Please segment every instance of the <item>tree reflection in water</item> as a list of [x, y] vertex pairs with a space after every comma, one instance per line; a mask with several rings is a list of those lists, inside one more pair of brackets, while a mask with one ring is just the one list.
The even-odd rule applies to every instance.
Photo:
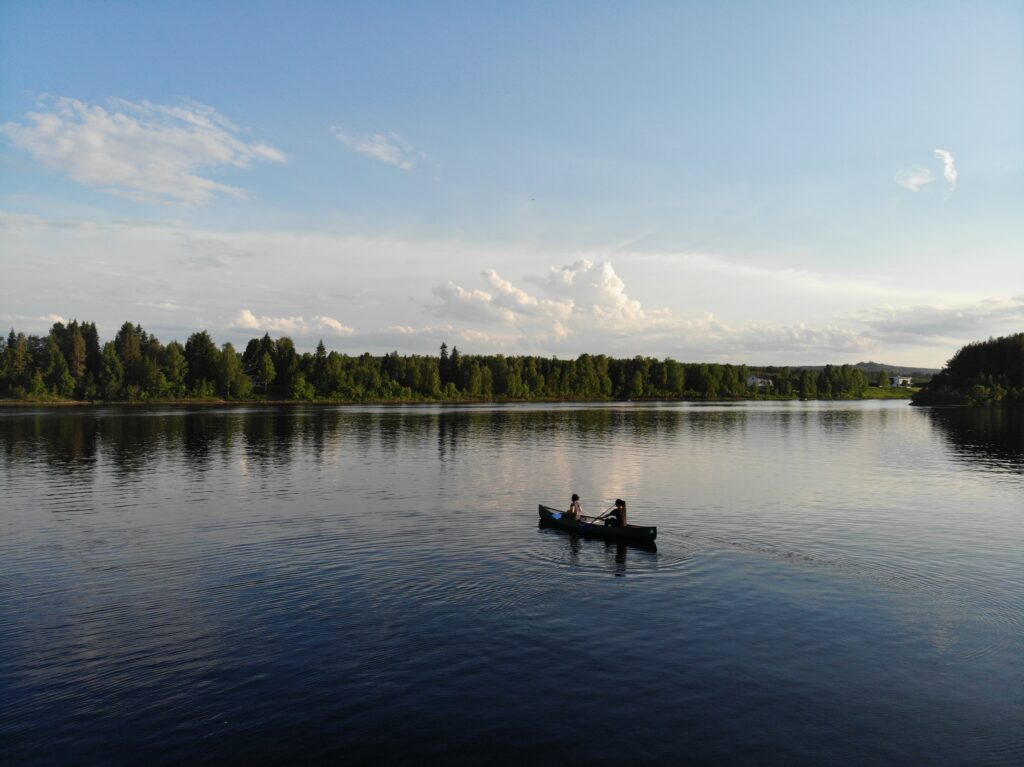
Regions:
[[969, 461], [997, 470], [1024, 473], [1024, 409], [1012, 407], [960, 407], [956, 408], [933, 408], [928, 410], [930, 421], [948, 442], [958, 456]]

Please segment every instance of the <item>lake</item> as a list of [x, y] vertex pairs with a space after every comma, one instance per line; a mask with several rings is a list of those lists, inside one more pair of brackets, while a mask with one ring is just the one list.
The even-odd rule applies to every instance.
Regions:
[[[577, 765], [626, 764], [1024, 764], [1024, 420], [1020, 411], [917, 409], [902, 401], [760, 403], [357, 407], [0, 409], [0, 763], [13, 765], [307, 762]], [[566, 507], [574, 491], [591, 514], [626, 498], [631, 522], [659, 526], [656, 550], [610, 544], [538, 527], [537, 504]]]

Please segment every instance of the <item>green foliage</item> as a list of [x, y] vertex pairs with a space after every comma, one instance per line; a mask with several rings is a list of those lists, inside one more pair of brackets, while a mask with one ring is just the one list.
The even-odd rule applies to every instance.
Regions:
[[864, 391], [864, 396], [873, 399], [910, 399], [917, 390], [905, 386], [895, 387], [888, 384], [881, 386], [870, 386]]
[[46, 397], [48, 393], [42, 372], [38, 369], [34, 371], [31, 379], [28, 392], [29, 396], [37, 399]]
[[184, 395], [186, 391], [186, 382], [188, 366], [183, 347], [177, 341], [173, 341], [164, 348], [162, 358], [163, 368], [166, 384], [166, 395], [172, 397], [179, 397]]
[[184, 348], [184, 352], [187, 368], [185, 380], [186, 388], [196, 396], [202, 398], [213, 397], [216, 390], [216, 384], [220, 378], [220, 351], [214, 343], [206, 330], [192, 334], [187, 341]]
[[126, 321], [121, 327], [114, 340], [118, 355], [126, 369], [131, 365], [141, 359], [141, 328]]
[[252, 381], [243, 371], [241, 358], [231, 343], [225, 343], [220, 352], [218, 363], [217, 380], [220, 391], [225, 398], [249, 396], [252, 390]]
[[109, 342], [102, 347], [100, 383], [99, 389], [103, 399], [116, 400], [122, 397], [124, 382], [124, 366], [113, 342]]
[[31, 387], [34, 372], [27, 338], [24, 333], [15, 334], [12, 328], [8, 337], [5, 350], [6, 383], [10, 394], [17, 397], [22, 397], [26, 396]]
[[913, 395], [912, 400], [915, 405], [987, 405], [1024, 403], [1024, 332], [1012, 335], [969, 344], [961, 348], [950, 360], [942, 371], [934, 376], [928, 385]]
[[274, 346], [273, 360], [276, 372], [277, 387], [284, 392], [290, 392], [293, 388], [299, 369], [299, 358], [295, 349], [294, 344], [290, 338], [282, 337], [277, 340]]
[[55, 338], [51, 334], [48, 347], [48, 363], [45, 378], [48, 393], [58, 398], [70, 398], [74, 393], [74, 386], [75, 382], [70, 372], [68, 364]]
[[[443, 344], [438, 355], [401, 355], [395, 351], [380, 357], [365, 353], [355, 357], [326, 349], [322, 340], [313, 353], [298, 354], [291, 338], [252, 338], [240, 355], [229, 342], [218, 348], [206, 330], [191, 334], [184, 345], [174, 340], [165, 346], [140, 326], [126, 321], [111, 341], [101, 346], [94, 324], [73, 320], [66, 325], [57, 322], [44, 338], [11, 331], [0, 343], [0, 397], [76, 397], [93, 400], [130, 401], [159, 398], [246, 399], [255, 387], [264, 397], [277, 399], [362, 401], [487, 400], [723, 399], [813, 397], [852, 398], [870, 393], [862, 371], [846, 365], [815, 370], [681, 362], [640, 356], [618, 360], [604, 355], [582, 354], [573, 360], [533, 356], [469, 355]], [[975, 380], [965, 397], [988, 401], [1015, 395], [1011, 384], [995, 378]], [[772, 386], [747, 387], [751, 375], [771, 382]]]
[[313, 385], [307, 381], [304, 374], [300, 372], [294, 375], [290, 394], [290, 398], [294, 400], [307, 401], [312, 401], [316, 395], [316, 391]]
[[276, 371], [271, 353], [263, 350], [260, 354], [258, 365], [256, 369], [258, 379], [263, 385], [265, 395], [269, 386], [274, 380], [276, 375]]

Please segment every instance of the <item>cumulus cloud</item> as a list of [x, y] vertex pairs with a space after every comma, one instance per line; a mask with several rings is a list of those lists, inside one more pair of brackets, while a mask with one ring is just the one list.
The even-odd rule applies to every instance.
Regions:
[[649, 309], [627, 294], [625, 285], [610, 263], [583, 259], [564, 266], [550, 268], [546, 276], [526, 279], [552, 298], [536, 295], [499, 276], [494, 269], [482, 273], [490, 289], [468, 289], [450, 282], [433, 290], [441, 303], [430, 308], [433, 313], [453, 320], [478, 323], [486, 328], [480, 333], [493, 341], [502, 341], [502, 348], [545, 348], [577, 350], [582, 346], [592, 346], [608, 352], [634, 354], [640, 349], [658, 348], [664, 353], [686, 358], [720, 359], [766, 352], [793, 355], [820, 353], [824, 348], [835, 354], [868, 351], [873, 344], [869, 338], [853, 329], [836, 326], [813, 328], [801, 324], [789, 326], [760, 322], [729, 324], [706, 312], [688, 318], [667, 309]]
[[515, 323], [516, 314], [495, 304], [493, 294], [479, 289], [468, 290], [450, 281], [445, 284], [433, 288], [433, 295], [441, 301], [440, 305], [433, 308], [433, 312], [450, 318], [484, 323], [495, 322]]
[[596, 263], [588, 259], [582, 259], [570, 265], [550, 268], [545, 285], [549, 293], [565, 296], [591, 320], [603, 326], [624, 332], [663, 324], [672, 317], [666, 310], [650, 310], [643, 308], [639, 301], [631, 298], [625, 293], [625, 284], [608, 261]]
[[249, 309], [241, 309], [230, 323], [229, 327], [285, 334], [308, 335], [320, 332], [329, 332], [339, 336], [349, 336], [355, 332], [353, 328], [344, 325], [336, 319], [326, 316], [316, 316], [307, 321], [303, 316], [287, 316], [283, 317], [257, 316]]
[[549, 323], [555, 336], [563, 338], [569, 334], [565, 324], [571, 317], [575, 307], [575, 302], [571, 296], [560, 301], [536, 297], [501, 277], [494, 269], [484, 271], [483, 275], [493, 289], [492, 300], [514, 321], [520, 317], [538, 318]]
[[5, 123], [0, 129], [13, 144], [30, 152], [37, 161], [65, 173], [84, 185], [146, 202], [171, 203], [196, 206], [210, 202], [217, 195], [245, 197], [244, 190], [215, 181], [199, 172], [222, 167], [245, 167], [254, 161], [283, 162], [285, 155], [269, 145], [244, 140], [241, 130], [212, 107], [191, 101], [168, 105], [110, 99], [105, 107], [63, 97], [41, 98], [37, 111], [28, 113], [26, 123]]
[[[126, 320], [136, 321], [165, 341], [185, 338], [198, 328], [207, 328], [215, 338], [240, 343], [265, 332], [291, 335], [300, 347], [310, 349], [320, 337], [332, 348], [374, 352], [435, 353], [442, 340], [467, 352], [575, 356], [584, 351], [625, 356], [641, 354], [691, 361], [746, 362], [752, 364], [817, 364], [871, 358], [906, 364], [938, 365], [965, 342], [1018, 330], [1024, 325], [1024, 296], [983, 301], [985, 284], [972, 285], [962, 277], [941, 293], [910, 281], [874, 286], [802, 272], [739, 264], [714, 255], [631, 253], [621, 265], [591, 254], [531, 254], [528, 262], [521, 250], [454, 241], [411, 241], [309, 232], [251, 231], [206, 231], [172, 222], [49, 221], [39, 217], [0, 212], [0, 252], [16, 254], [3, 273], [9, 299], [0, 308], [10, 325], [34, 333], [45, 332], [53, 320], [45, 316], [54, 309], [96, 322], [106, 339]], [[468, 273], [437, 274], [438, 267], [485, 261]], [[215, 270], [193, 268], [211, 253], [223, 264]], [[633, 275], [658, 275], [664, 287], [631, 281]], [[339, 319], [360, 317], [358, 331]], [[664, 295], [669, 308], [646, 297]], [[302, 254], [304, 269], [295, 270], [296, 254]]]
[[935, 181], [935, 176], [927, 169], [920, 166], [916, 166], [912, 168], [900, 170], [896, 175], [895, 180], [897, 184], [911, 191], [916, 192]]
[[414, 168], [416, 159], [421, 156], [412, 146], [399, 135], [393, 132], [386, 134], [375, 134], [364, 137], [353, 136], [335, 128], [334, 132], [337, 139], [350, 149], [406, 171], [410, 171]]
[[958, 172], [956, 168], [954, 156], [948, 150], [940, 149], [934, 150], [935, 156], [941, 160], [943, 164], [943, 175], [951, 188], [955, 188], [958, 176]]

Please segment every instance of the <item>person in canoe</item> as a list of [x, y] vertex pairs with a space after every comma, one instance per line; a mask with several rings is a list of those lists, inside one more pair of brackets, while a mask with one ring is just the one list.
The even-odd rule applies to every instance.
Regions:
[[614, 505], [599, 516], [598, 519], [603, 519], [606, 526], [621, 527], [625, 527], [627, 523], [626, 520], [627, 515], [626, 508], [626, 502], [622, 499], [616, 499]]
[[580, 503], [580, 499], [578, 494], [573, 493], [571, 497], [571, 503], [569, 508], [565, 514], [566, 517], [578, 521], [580, 521], [583, 515], [582, 507]]

